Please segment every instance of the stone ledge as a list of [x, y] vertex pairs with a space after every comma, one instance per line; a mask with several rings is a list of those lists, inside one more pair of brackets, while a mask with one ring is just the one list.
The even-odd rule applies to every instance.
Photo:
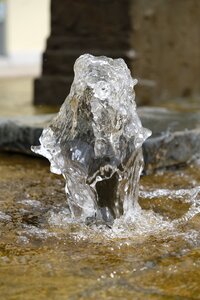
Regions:
[[10, 117], [0, 117], [0, 150], [3, 151], [17, 152], [31, 155], [35, 155], [30, 149], [31, 145], [35, 145], [39, 144], [39, 138], [41, 134], [43, 128], [48, 125], [53, 116], [54, 115], [47, 115], [28, 116]]
[[[153, 133], [151, 137], [145, 142], [143, 147], [145, 162], [145, 169], [150, 172], [159, 168], [169, 167], [190, 162], [194, 157], [198, 157], [200, 154], [200, 113], [181, 113], [160, 108], [144, 107], [138, 109], [143, 125], [151, 129]], [[31, 145], [39, 145], [39, 137], [44, 127], [47, 126], [54, 115], [23, 116], [12, 118], [0, 118], [0, 150], [23, 153], [31, 155], [35, 155], [30, 150]]]

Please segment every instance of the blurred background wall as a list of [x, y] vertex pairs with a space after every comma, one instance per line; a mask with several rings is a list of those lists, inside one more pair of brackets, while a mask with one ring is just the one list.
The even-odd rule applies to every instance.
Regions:
[[134, 77], [139, 78], [139, 83], [136, 88], [137, 104], [160, 105], [169, 100], [180, 99], [190, 103], [191, 99], [200, 99], [200, 0], [0, 0], [0, 76], [11, 75], [29, 75], [37, 77], [34, 83], [34, 104], [61, 104], [68, 93], [73, 77], [73, 65], [77, 57], [84, 53], [124, 58], [131, 69]]
[[51, 34], [47, 41], [47, 46], [43, 58], [42, 76], [35, 81], [35, 103], [62, 103], [69, 91], [69, 87], [73, 77], [73, 63], [78, 56], [88, 52], [92, 54], [124, 58], [133, 72], [134, 77], [140, 79], [137, 88], [137, 103], [149, 105], [153, 103], [159, 105], [164, 101], [177, 98], [191, 99], [200, 96], [200, 0], [83, 0], [51, 0]]
[[49, 34], [50, 28], [49, 22], [50, 16], [50, 0], [0, 0], [0, 49], [1, 61], [5, 63], [0, 67], [8, 68], [14, 66], [24, 67], [24, 68], [32, 66], [34, 70], [39, 70], [41, 63], [41, 55], [45, 48], [46, 40]]
[[130, 43], [131, 39], [131, 19], [130, 14], [131, 10], [130, 6], [131, 0], [51, 0], [51, 33], [47, 41], [47, 45], [43, 57], [42, 76], [35, 81], [35, 92], [34, 99], [36, 104], [61, 104], [69, 92], [73, 77], [73, 66], [75, 61], [81, 54], [88, 53], [95, 55], [103, 55], [115, 58], [124, 58], [130, 67], [131, 51]]
[[150, 104], [154, 103], [160, 105], [167, 101], [174, 101], [179, 98], [182, 102], [187, 101], [189, 105], [193, 99], [200, 100], [200, 6], [200, 0], [131, 0], [132, 6], [131, 5], [132, 16], [132, 30], [131, 47], [135, 50], [136, 56], [132, 62], [133, 66], [132, 68], [135, 76], [140, 79], [142, 85], [137, 87], [138, 101], [142, 104]]

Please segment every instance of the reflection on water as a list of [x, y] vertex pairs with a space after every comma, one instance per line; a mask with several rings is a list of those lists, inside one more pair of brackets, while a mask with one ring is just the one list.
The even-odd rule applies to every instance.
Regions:
[[[14, 155], [0, 154], [0, 171], [1, 175], [0, 184], [0, 236], [0, 291], [1, 299], [13, 299], [17, 300], [38, 299], [139, 299], [200, 299], [200, 278], [199, 274], [200, 260], [200, 217], [198, 213], [200, 177], [198, 167], [193, 166], [183, 169], [143, 177], [141, 181], [140, 194], [140, 203], [144, 210], [137, 210], [134, 223], [125, 225], [122, 220], [117, 221], [112, 229], [104, 227], [89, 227], [71, 221], [68, 215], [68, 208], [65, 201], [64, 184], [61, 178], [49, 173], [49, 166], [47, 161]], [[193, 204], [198, 209], [192, 218], [182, 220]], [[183, 221], [175, 223], [178, 219]]]

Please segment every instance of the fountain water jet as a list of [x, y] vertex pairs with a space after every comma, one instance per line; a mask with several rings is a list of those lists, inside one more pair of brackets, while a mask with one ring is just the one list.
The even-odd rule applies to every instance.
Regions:
[[67, 182], [65, 188], [70, 209], [72, 216], [89, 222], [98, 220], [112, 223], [114, 219], [124, 215], [125, 218], [131, 217], [134, 207], [137, 203], [138, 193], [138, 183], [143, 166], [142, 143], [150, 136], [151, 132], [143, 127], [136, 111], [134, 88], [137, 81], [132, 79], [130, 72], [125, 63], [122, 59], [113, 59], [105, 57], [95, 57], [86, 53], [78, 58], [74, 66], [75, 77], [71, 87], [70, 93], [63, 104], [58, 115], [54, 118], [49, 126], [43, 130], [40, 140], [41, 145], [32, 147], [33, 151], [47, 158], [51, 164], [51, 172], [58, 174], [62, 174]]

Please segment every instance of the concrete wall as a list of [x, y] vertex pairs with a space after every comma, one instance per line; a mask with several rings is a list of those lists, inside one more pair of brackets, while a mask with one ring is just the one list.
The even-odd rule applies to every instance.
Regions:
[[188, 102], [192, 97], [200, 97], [200, 4], [200, 0], [132, 0], [132, 14], [132, 47], [136, 53], [136, 58], [133, 62], [133, 72], [135, 77], [141, 79], [142, 86], [137, 88], [137, 95], [141, 104], [150, 104], [153, 102], [159, 105], [163, 101], [176, 98], [188, 98]]
[[47, 46], [43, 58], [42, 76], [35, 81], [35, 103], [42, 103], [57, 104], [62, 102], [67, 94], [73, 77], [73, 65], [75, 60], [80, 54], [88, 52], [97, 55], [105, 55], [124, 58], [133, 72], [133, 76], [139, 79], [139, 83], [136, 89], [137, 102], [141, 104], [156, 104], [176, 98], [185, 98], [189, 100], [193, 97], [200, 97], [200, 0], [51, 0], [51, 35], [47, 42]]
[[29, 62], [37, 62], [41, 54], [45, 47], [46, 39], [49, 35], [50, 21], [49, 22], [50, 14], [50, 0], [7, 0], [7, 6], [6, 29], [6, 48], [7, 54], [15, 60], [20, 61], [24, 63]]

